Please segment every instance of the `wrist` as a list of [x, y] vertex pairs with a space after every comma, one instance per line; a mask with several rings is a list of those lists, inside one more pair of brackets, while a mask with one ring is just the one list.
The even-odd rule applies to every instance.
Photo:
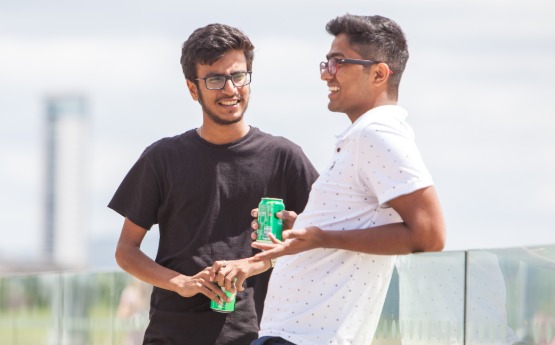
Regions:
[[318, 246], [321, 248], [335, 248], [334, 245], [334, 240], [333, 236], [335, 233], [339, 233], [340, 232], [328, 231], [318, 228], [319, 232], [319, 241]]

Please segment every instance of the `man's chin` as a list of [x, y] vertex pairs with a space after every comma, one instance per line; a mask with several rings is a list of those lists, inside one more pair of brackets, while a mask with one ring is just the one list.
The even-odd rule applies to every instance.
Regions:
[[222, 125], [232, 125], [239, 122], [243, 119], [243, 114], [231, 117], [222, 117], [209, 114], [208, 113], [209, 118], [215, 123]]
[[330, 103], [329, 105], [328, 103], [328, 110], [331, 112], [340, 112], [340, 110], [336, 109], [338, 108], [334, 106]]
[[[239, 111], [232, 112], [228, 113], [217, 113], [206, 107], [201, 103], [202, 108], [204, 113], [210, 118], [210, 120], [217, 124], [224, 125], [232, 125], [241, 121], [242, 120], [247, 109], [247, 107], [245, 107]], [[249, 103], [245, 103], [245, 105], [247, 104]], [[217, 109], [220, 110], [222, 109]]]

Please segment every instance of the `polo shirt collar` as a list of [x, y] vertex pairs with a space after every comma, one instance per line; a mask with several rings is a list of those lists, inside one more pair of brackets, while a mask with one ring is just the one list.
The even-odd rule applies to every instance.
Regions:
[[379, 121], [381, 123], [380, 118], [390, 118], [395, 117], [401, 121], [405, 120], [408, 114], [405, 109], [397, 105], [383, 105], [369, 110], [361, 116], [341, 133], [336, 135], [336, 138], [338, 142], [345, 140], [356, 128], [363, 127], [373, 122]]

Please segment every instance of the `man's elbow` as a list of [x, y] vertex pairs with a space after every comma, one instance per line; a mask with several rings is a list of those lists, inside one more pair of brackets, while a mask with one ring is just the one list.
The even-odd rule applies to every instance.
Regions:
[[122, 245], [118, 243], [116, 247], [115, 256], [115, 260], [118, 265], [122, 270], [127, 271], [129, 266], [129, 262], [128, 258], [129, 256], [126, 251], [122, 248]]
[[427, 232], [426, 230], [426, 235], [420, 237], [419, 245], [415, 248], [414, 252], [433, 252], [442, 251], [445, 246], [446, 237], [445, 232], [445, 227], [442, 225], [437, 225], [431, 227]]
[[431, 252], [437, 251], [441, 251], [444, 249], [445, 245], [445, 237], [444, 235], [442, 236], [436, 236], [431, 242], [430, 240], [430, 244], [426, 251]]

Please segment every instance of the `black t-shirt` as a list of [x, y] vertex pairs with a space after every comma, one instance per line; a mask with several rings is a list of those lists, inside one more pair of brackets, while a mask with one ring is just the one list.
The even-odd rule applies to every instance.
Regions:
[[[141, 227], [148, 229], [159, 223], [160, 239], [155, 262], [186, 275], [194, 275], [217, 260], [233, 260], [252, 256], [256, 251], [251, 246], [250, 210], [257, 206], [262, 197], [282, 198], [287, 209], [299, 213], [304, 209], [311, 186], [318, 174], [299, 146], [282, 137], [271, 136], [252, 126], [247, 135], [237, 141], [223, 145], [216, 145], [203, 140], [194, 129], [174, 137], [161, 139], [147, 148], [125, 177], [108, 206]], [[227, 314], [212, 311], [209, 307], [209, 299], [201, 293], [187, 299], [173, 292], [155, 287], [151, 297], [150, 320], [145, 336], [144, 344], [242, 344], [248, 344], [256, 338], [270, 271], [247, 279], [245, 291], [237, 293], [235, 312]]]

